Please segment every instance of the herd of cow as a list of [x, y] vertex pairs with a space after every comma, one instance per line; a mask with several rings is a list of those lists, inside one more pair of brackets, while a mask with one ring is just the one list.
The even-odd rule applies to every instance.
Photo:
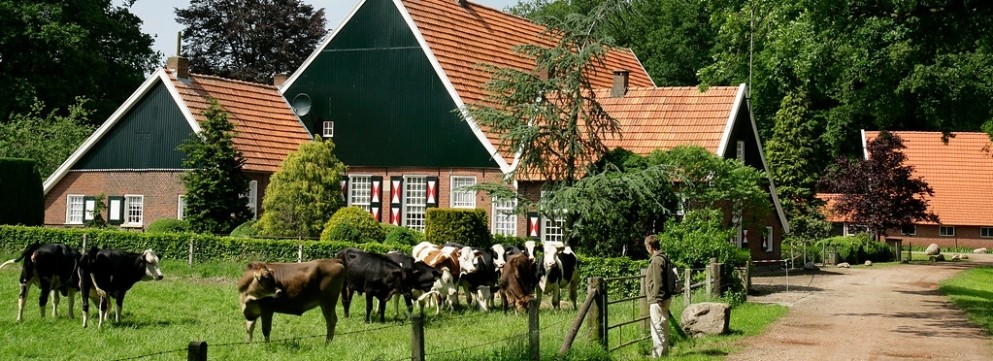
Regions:
[[[426, 242], [416, 245], [410, 255], [396, 251], [379, 254], [352, 248], [342, 250], [333, 258], [300, 263], [249, 263], [238, 282], [240, 303], [250, 342], [256, 321], [261, 317], [263, 337], [269, 341], [273, 313], [300, 315], [319, 306], [326, 321], [326, 342], [332, 341], [337, 318], [335, 309], [340, 295], [345, 316], [349, 318], [349, 309], [354, 293], [366, 294], [366, 322], [370, 321], [374, 299], [379, 302], [377, 313], [380, 322], [385, 321], [385, 304], [390, 299], [405, 299], [407, 313], [412, 313], [415, 301], [423, 314], [425, 306], [434, 307], [436, 315], [444, 308], [453, 309], [458, 306], [461, 289], [467, 304], [485, 311], [494, 305], [494, 294], [500, 295], [504, 312], [512, 305], [519, 312], [531, 298], [552, 294], [552, 307], [559, 308], [561, 290], [565, 288], [575, 309], [578, 275], [576, 255], [563, 242], [543, 242], [539, 255], [535, 242], [529, 241], [522, 246], [497, 244], [489, 248], [470, 247], [452, 243], [439, 246]], [[81, 291], [83, 327], [86, 327], [90, 299], [99, 304], [99, 326], [108, 320], [111, 300], [116, 302], [114, 322], [119, 322], [125, 294], [137, 282], [143, 280], [161, 280], [163, 276], [155, 252], [149, 249], [141, 253], [122, 252], [117, 250], [92, 248], [82, 254], [63, 244], [35, 244], [28, 245], [20, 256], [0, 265], [0, 269], [23, 260], [18, 301], [17, 323], [22, 321], [24, 304], [31, 284], [41, 287], [39, 303], [42, 318], [50, 294], [54, 295], [52, 315], [56, 317], [60, 294], [69, 298], [69, 316], [73, 317], [74, 294]]]

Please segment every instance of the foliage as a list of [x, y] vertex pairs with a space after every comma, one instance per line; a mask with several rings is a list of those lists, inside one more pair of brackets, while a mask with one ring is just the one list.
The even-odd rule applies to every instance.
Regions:
[[176, 10], [176, 20], [183, 26], [184, 56], [190, 57], [190, 69], [194, 72], [260, 83], [269, 83], [274, 74], [294, 71], [308, 57], [326, 34], [324, 9], [317, 9], [299, 0], [270, 0], [258, 1], [236, 0], [192, 0], [188, 8]]
[[[47, 1], [1, 0], [0, 5], [0, 92], [0, 123], [7, 123], [13, 114], [40, 114], [54, 111], [60, 116], [72, 115], [71, 107], [80, 103], [77, 97], [84, 94], [90, 98], [94, 117], [79, 119], [82, 123], [97, 124], [107, 118], [142, 82], [146, 74], [158, 67], [160, 55], [152, 50], [153, 38], [140, 30], [141, 20], [118, 2], [106, 0]], [[58, 143], [39, 132], [34, 134], [35, 141]], [[44, 99], [50, 109], [36, 108], [36, 99]], [[43, 174], [50, 172], [47, 163], [39, 159]], [[65, 147], [74, 147], [77, 143], [71, 143]], [[60, 125], [56, 133], [64, 130]]]
[[161, 218], [149, 224], [145, 231], [148, 233], [180, 233], [189, 231], [189, 225], [187, 221], [171, 218]]
[[336, 237], [347, 237], [349, 238], [340, 239], [359, 243], [370, 242], [381, 242], [385, 237], [383, 229], [375, 219], [373, 219], [369, 212], [364, 209], [359, 207], [352, 206], [350, 207], [344, 207], [336, 211], [325, 224], [320, 235], [320, 240], [340, 240]]
[[187, 207], [185, 215], [190, 225], [190, 231], [202, 233], [228, 234], [236, 226], [251, 218], [251, 212], [247, 206], [248, 198], [243, 196], [249, 189], [249, 180], [240, 168], [244, 163], [244, 157], [235, 149], [232, 141], [234, 125], [228, 121], [228, 114], [220, 105], [216, 99], [209, 99], [210, 105], [203, 113], [205, 119], [200, 124], [202, 131], [198, 134], [194, 134], [179, 147], [186, 155], [182, 165], [189, 169], [181, 178], [187, 193]]
[[5, 118], [0, 119], [0, 157], [27, 158], [35, 160], [42, 177], [46, 178], [56, 170], [94, 130], [94, 127], [88, 124], [92, 111], [87, 109], [87, 99], [76, 97], [76, 102], [68, 106], [67, 115], [61, 115], [54, 110], [44, 114], [45, 104], [36, 97], [27, 112], [11, 114], [9, 120]]
[[231, 237], [238, 237], [253, 238], [257, 236], [256, 220], [249, 220], [236, 227], [230, 234]]
[[866, 226], [878, 236], [886, 235], [886, 230], [920, 222], [939, 222], [937, 215], [929, 211], [927, 197], [933, 196], [933, 191], [923, 178], [913, 176], [913, 167], [904, 164], [906, 157], [901, 150], [905, 148], [900, 137], [882, 130], [878, 136], [867, 144], [868, 159], [863, 161], [843, 158], [838, 160], [835, 167], [822, 179], [821, 184], [831, 192], [839, 194], [831, 210], [837, 214], [845, 215], [849, 222]]
[[847, 262], [851, 264], [855, 264], [870, 260], [876, 262], [885, 262], [894, 260], [895, 256], [893, 248], [875, 239], [872, 235], [865, 233], [861, 233], [855, 236], [838, 236], [829, 238], [819, 241], [816, 245], [829, 250], [834, 248], [838, 253], [838, 262]]
[[990, 297], [993, 292], [993, 267], [987, 266], [966, 269], [957, 273], [951, 278], [941, 282], [939, 290], [949, 298], [956, 306], [964, 311], [971, 322], [984, 328], [988, 334], [993, 334], [993, 302]]
[[107, 197], [105, 193], [102, 193], [94, 197], [93, 218], [89, 220], [85, 220], [84, 216], [84, 224], [86, 227], [101, 228], [105, 227], [109, 224], [107, 222], [103, 217], [103, 212], [107, 207]]
[[429, 208], [426, 213], [425, 226], [425, 240], [438, 244], [449, 242], [456, 242], [466, 246], [483, 247], [488, 247], [492, 245], [492, 239], [489, 231], [486, 212], [481, 209], [451, 209]]
[[492, 244], [514, 245], [520, 247], [522, 247], [527, 240], [528, 242], [528, 238], [524, 237], [508, 235], [500, 234], [492, 234]]
[[817, 135], [823, 132], [822, 120], [814, 118], [811, 109], [811, 105], [806, 93], [801, 90], [792, 93], [783, 98], [779, 109], [776, 113], [772, 136], [766, 144], [766, 155], [779, 198], [788, 206], [786, 210], [791, 216], [794, 212], [793, 205], [812, 201], [818, 175], [827, 163], [821, 146], [817, 140]]
[[424, 241], [425, 239], [424, 233], [405, 227], [392, 225], [385, 223], [381, 223], [385, 234], [385, 239], [384, 243], [401, 245], [412, 246]]
[[44, 195], [42, 183], [35, 161], [30, 159], [0, 158], [0, 199], [0, 224], [38, 226], [42, 225], [44, 221]]
[[[272, 176], [263, 200], [264, 213], [256, 226], [262, 236], [298, 237], [309, 238], [321, 235], [329, 217], [344, 206], [339, 182], [346, 166], [334, 155], [335, 144], [330, 140], [323, 140], [316, 135], [313, 141], [302, 144], [298, 150], [290, 154], [282, 163], [280, 169]], [[382, 240], [381, 236], [374, 239]]]
[[658, 235], [661, 249], [678, 268], [702, 268], [708, 265], [710, 258], [716, 258], [719, 263], [735, 267], [747, 266], [750, 259], [748, 251], [739, 248], [729, 242], [733, 234], [733, 229], [723, 227], [723, 216], [721, 212], [713, 209], [689, 210], [681, 222], [673, 220], [666, 223], [664, 231]]

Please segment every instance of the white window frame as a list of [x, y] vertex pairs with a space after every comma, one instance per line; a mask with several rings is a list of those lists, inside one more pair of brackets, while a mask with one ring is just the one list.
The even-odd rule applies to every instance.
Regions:
[[407, 227], [415, 230], [424, 231], [426, 223], [427, 197], [427, 176], [419, 175], [403, 175], [403, 199], [402, 224]]
[[253, 220], [257, 219], [258, 211], [258, 180], [251, 180], [249, 183], [249, 188], [247, 196], [248, 199], [247, 206], [251, 211], [253, 215], [252, 218]]
[[360, 207], [369, 212], [371, 208], [372, 192], [372, 176], [364, 174], [348, 175], [348, 200], [347, 205], [352, 206]]
[[450, 176], [450, 208], [476, 208], [476, 191], [463, 189], [466, 187], [472, 186], [476, 184], [476, 176]]
[[745, 141], [741, 140], [737, 140], [739, 141], [736, 141], [736, 159], [744, 163], [745, 161]]
[[177, 196], [177, 219], [182, 221], [185, 217], [186, 209], [186, 194], [182, 194]]
[[765, 240], [766, 244], [765, 251], [768, 252], [772, 252], [774, 249], [774, 228], [771, 226], [766, 226], [766, 231]]
[[[939, 236], [942, 237], [954, 237], [956, 234], [955, 226], [939, 226]], [[949, 231], [945, 230], [950, 230], [950, 233]]]
[[[143, 226], [143, 214], [144, 196], [142, 195], [125, 194], [123, 221], [123, 226]], [[133, 210], [133, 208], [137, 202], [137, 208]]]
[[512, 212], [516, 206], [516, 199], [506, 199], [508, 200], [492, 199], [492, 233], [510, 236], [517, 236], [517, 214]]
[[67, 195], [66, 208], [66, 224], [83, 224], [84, 212], [84, 195], [72, 194]]
[[[912, 224], [908, 225], [902, 226], [900, 231], [902, 236], [915, 236], [917, 230], [916, 225]], [[907, 232], [907, 229], [904, 228], [910, 226], [908, 227], [912, 227], [911, 232]]]
[[541, 235], [542, 241], [564, 241], [564, 233], [563, 229], [564, 223], [564, 218], [560, 217], [549, 217], [543, 215], [541, 218]]
[[854, 236], [859, 233], [868, 232], [867, 227], [850, 223], [844, 223], [843, 230], [843, 236]]
[[333, 138], [334, 134], [334, 121], [328, 120], [322, 122], [322, 136], [325, 138]]
[[[980, 237], [983, 238], [993, 238], [993, 227], [981, 227], [980, 230]], [[984, 236], [984, 230], [986, 234]]]

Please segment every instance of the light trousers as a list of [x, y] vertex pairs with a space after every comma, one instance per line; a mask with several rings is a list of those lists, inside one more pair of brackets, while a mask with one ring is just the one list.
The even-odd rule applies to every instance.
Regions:
[[650, 317], [650, 326], [653, 345], [653, 349], [652, 356], [657, 358], [668, 355], [669, 349], [669, 327], [668, 323], [669, 309], [671, 302], [671, 298], [657, 303], [653, 303], [649, 305]]

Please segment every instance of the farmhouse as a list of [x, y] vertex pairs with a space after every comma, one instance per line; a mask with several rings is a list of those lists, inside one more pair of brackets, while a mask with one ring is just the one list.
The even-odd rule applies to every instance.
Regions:
[[[492, 233], [561, 240], [561, 221], [532, 215], [520, 217], [502, 212], [513, 205], [461, 189], [472, 184], [501, 181], [515, 166], [515, 151], [501, 147], [500, 135], [478, 125], [471, 117], [461, 115], [467, 105], [478, 104], [487, 96], [483, 86], [490, 76], [481, 63], [530, 71], [535, 68], [534, 61], [513, 51], [513, 46], [528, 43], [550, 46], [554, 43], [541, 34], [545, 28], [518, 17], [469, 2], [450, 0], [366, 0], [359, 2], [346, 19], [278, 89], [283, 97], [264, 110], [254, 104], [223, 104], [230, 113], [245, 108], [261, 122], [271, 112], [281, 126], [298, 127], [257, 135], [276, 138], [243, 143], [259, 146], [244, 155], [275, 161], [249, 170], [258, 172], [258, 191], [264, 190], [266, 175], [278, 166], [278, 160], [312, 133], [335, 141], [337, 155], [349, 168], [341, 188], [349, 205], [363, 207], [379, 221], [423, 230], [428, 207], [484, 209], [489, 213]], [[713, 86], [703, 91], [695, 87], [657, 87], [630, 49], [614, 49], [607, 53], [603, 66], [588, 75], [603, 108], [620, 123], [622, 136], [609, 139], [607, 144], [642, 154], [686, 144], [700, 145], [715, 154], [744, 161], [748, 165], [768, 172], [745, 86]], [[85, 216], [86, 197], [102, 191], [116, 196], [124, 191], [99, 188], [122, 183], [115, 178], [155, 172], [162, 166], [108, 165], [76, 165], [93, 148], [95, 140], [84, 145], [47, 184], [47, 224], [69, 224], [69, 214]], [[781, 239], [788, 224], [773, 190], [774, 213], [768, 218], [739, 227], [736, 243], [751, 250], [754, 259], [778, 258]], [[186, 103], [199, 103], [178, 90], [185, 84], [176, 80], [172, 66], [148, 81], [163, 84], [190, 132], [195, 131], [194, 110]], [[540, 197], [541, 180], [516, 180], [517, 191], [534, 199]], [[175, 212], [181, 188], [162, 190], [126, 190], [135, 194], [171, 198]], [[180, 153], [161, 175], [178, 187]], [[271, 87], [209, 78], [213, 82], [249, 87], [268, 97]], [[174, 214], [148, 210], [144, 222]], [[97, 133], [106, 133], [120, 121], [112, 117]], [[146, 83], [133, 98], [145, 98], [153, 86]], [[106, 178], [76, 180], [89, 173]], [[128, 113], [134, 105], [124, 105], [119, 113]], [[155, 182], [126, 182], [139, 187]], [[91, 191], [83, 180], [100, 186]], [[243, 123], [236, 122], [239, 134]]]
[[[993, 176], [993, 159], [991, 153], [993, 144], [986, 133], [955, 132], [950, 135], [945, 143], [941, 132], [890, 131], [901, 138], [905, 147], [902, 151], [906, 157], [905, 165], [913, 166], [913, 176], [923, 178], [934, 191], [934, 195], [928, 198], [930, 211], [938, 215], [940, 223], [924, 222], [887, 230], [887, 236], [903, 239], [903, 244], [924, 245], [935, 243], [943, 247], [959, 247], [976, 248], [993, 246], [993, 207], [987, 200], [993, 193], [993, 185], [989, 181]], [[863, 229], [847, 221], [846, 217], [831, 212], [829, 207], [825, 207], [825, 214], [838, 234], [853, 235]], [[864, 156], [868, 157], [865, 144], [877, 137], [880, 131], [862, 131]], [[821, 198], [829, 201], [837, 195], [819, 194]]]

